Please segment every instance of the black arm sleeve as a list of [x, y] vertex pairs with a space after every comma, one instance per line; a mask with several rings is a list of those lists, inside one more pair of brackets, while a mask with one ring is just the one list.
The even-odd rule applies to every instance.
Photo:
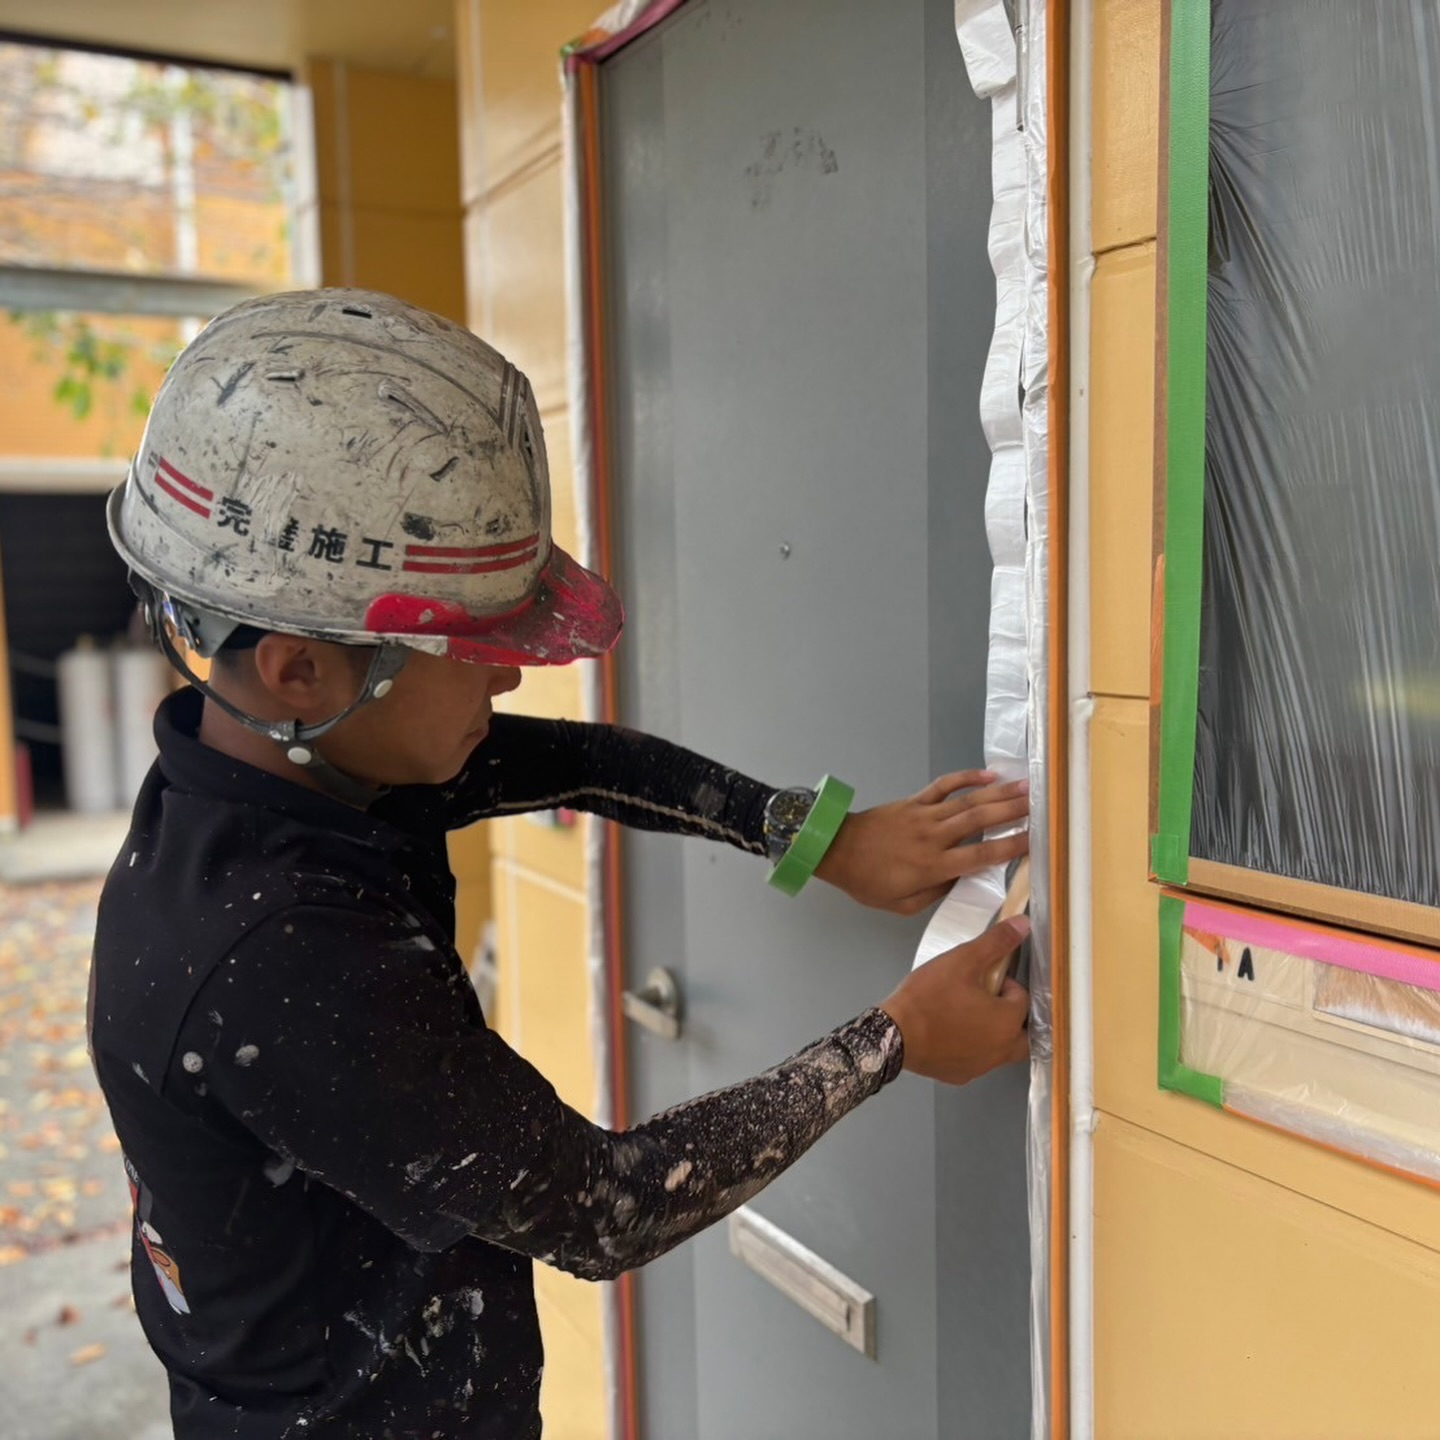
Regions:
[[[653, 1259], [740, 1206], [789, 1166], [840, 1118], [898, 1074], [902, 1058], [900, 1031], [883, 1011], [869, 1010], [760, 1076], [680, 1106], [623, 1133], [604, 1131], [561, 1102], [547, 1081], [477, 1018], [457, 956], [387, 913], [314, 905], [294, 907], [250, 934], [208, 984], [191, 1012], [183, 1047], [204, 1054], [210, 1094], [278, 1154], [353, 1200], [418, 1249], [441, 1249], [469, 1233], [590, 1279], [608, 1278]], [[221, 1013], [255, 1018], [215, 1023]]]
[[719, 840], [756, 854], [764, 854], [763, 819], [772, 788], [667, 741], [620, 727], [496, 714], [488, 736], [455, 780], [438, 788], [441, 824], [454, 830], [481, 818], [564, 807], [582, 810], [641, 829], [661, 830]]

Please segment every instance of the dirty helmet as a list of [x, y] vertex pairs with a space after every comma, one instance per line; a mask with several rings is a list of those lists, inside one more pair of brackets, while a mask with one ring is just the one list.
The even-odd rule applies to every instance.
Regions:
[[387, 295], [347, 288], [275, 294], [244, 302], [218, 315], [176, 359], [155, 400], [138, 452], [107, 508], [110, 535], [149, 610], [162, 648], [194, 680], [171, 635], [204, 657], [214, 656], [241, 626], [376, 648], [371, 672], [353, 706], [319, 726], [277, 725], [244, 715], [204, 688], [239, 720], [284, 744], [297, 764], [319, 763], [310, 743], [365, 702], [383, 695], [410, 650], [488, 664], [551, 665], [604, 654], [617, 640], [624, 613], [611, 587], [552, 543], [548, 466], [536, 402], [524, 374], [464, 327]]

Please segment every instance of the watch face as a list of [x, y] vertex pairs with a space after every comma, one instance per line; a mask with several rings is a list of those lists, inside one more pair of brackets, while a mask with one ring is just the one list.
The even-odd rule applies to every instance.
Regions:
[[779, 791], [771, 799], [766, 810], [766, 826], [773, 831], [793, 833], [801, 828], [815, 801], [815, 792], [805, 789], [796, 788]]

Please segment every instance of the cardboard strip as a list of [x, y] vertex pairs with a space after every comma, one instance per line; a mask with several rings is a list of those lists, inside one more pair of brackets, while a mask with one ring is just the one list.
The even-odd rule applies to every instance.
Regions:
[[1269, 910], [1286, 912], [1349, 929], [1360, 930], [1440, 948], [1440, 911], [1426, 906], [1246, 869], [1190, 856], [1188, 888], [1221, 898], [1248, 902]]

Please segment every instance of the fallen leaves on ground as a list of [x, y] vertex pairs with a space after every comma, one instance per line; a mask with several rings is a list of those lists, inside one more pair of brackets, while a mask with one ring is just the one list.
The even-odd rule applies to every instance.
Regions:
[[100, 885], [98, 880], [0, 888], [0, 1266], [90, 1231], [124, 1222], [128, 1212], [116, 1141], [87, 1053], [85, 1027], [89, 961]]

